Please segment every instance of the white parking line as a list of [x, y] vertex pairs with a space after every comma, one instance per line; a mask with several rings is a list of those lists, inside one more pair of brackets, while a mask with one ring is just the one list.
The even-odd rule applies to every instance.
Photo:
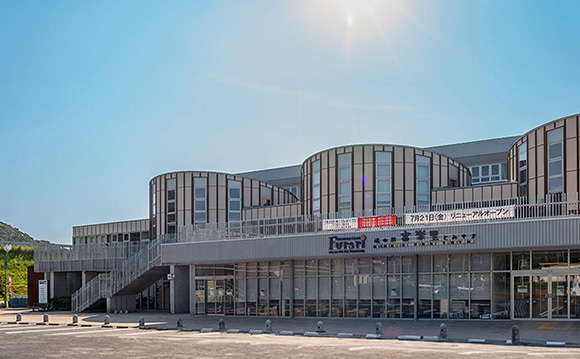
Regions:
[[55, 327], [48, 329], [45, 327], [37, 327], [29, 330], [9, 331], [5, 332], [5, 334], [10, 334], [31, 333], [47, 332], [62, 331], [66, 331], [66, 330], [70, 331], [72, 330], [77, 331], [81, 329], [87, 329], [89, 328], [75, 327], [61, 327], [59, 328]]
[[110, 333], [114, 331], [115, 332], [124, 331], [132, 329], [133, 328], [112, 329], [114, 328], [101, 328], [101, 329], [89, 331], [75, 332], [60, 333], [50, 334], [44, 334], [47, 336], [55, 336], [76, 335], [82, 335], [90, 333], [92, 334], [97, 333]]
[[124, 334], [120, 335], [120, 337], [137, 336], [154, 335], [152, 334], [163, 335], [172, 334], [176, 332], [172, 331], [167, 331], [149, 330], [138, 330], [140, 331], [134, 333]]
[[13, 326], [2, 327], [1, 326], [0, 331], [21, 330], [33, 328], [46, 328], [46, 326], [27, 325], [11, 325]]

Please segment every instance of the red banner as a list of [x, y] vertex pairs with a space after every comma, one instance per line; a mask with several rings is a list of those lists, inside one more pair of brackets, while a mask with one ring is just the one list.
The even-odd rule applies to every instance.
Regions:
[[358, 218], [358, 228], [372, 228], [377, 227], [392, 226], [396, 225], [396, 215], [382, 215], [384, 216], [361, 217]]

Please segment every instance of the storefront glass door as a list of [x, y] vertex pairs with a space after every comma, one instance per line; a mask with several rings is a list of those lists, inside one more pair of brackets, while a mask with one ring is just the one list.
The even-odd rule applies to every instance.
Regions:
[[532, 301], [532, 319], [549, 319], [550, 310], [549, 309], [551, 290], [550, 292], [551, 287], [549, 285], [549, 275], [532, 275], [532, 289], [531, 293]]
[[514, 283], [513, 300], [513, 319], [524, 319], [530, 317], [530, 283], [529, 276], [514, 276], [512, 283]]
[[[530, 271], [526, 273], [520, 272], [512, 273], [514, 286], [512, 292], [513, 304], [513, 319], [565, 319], [577, 317], [580, 313], [578, 302], [577, 298], [580, 296], [580, 276], [577, 274], [551, 273], [547, 271]], [[572, 315], [568, 315], [571, 310]]]

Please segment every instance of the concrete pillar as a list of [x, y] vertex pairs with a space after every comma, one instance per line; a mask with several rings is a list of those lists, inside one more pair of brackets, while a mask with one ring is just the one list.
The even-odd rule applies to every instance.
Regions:
[[[171, 280], [170, 281], [170, 313], [172, 314], [176, 314], [175, 307], [176, 303], [175, 302], [176, 293], [175, 292], [175, 279]], [[170, 265], [170, 268], [169, 273], [174, 275], [175, 271], [175, 265]]]
[[87, 278], [86, 271], [82, 271], [81, 274], [81, 286], [85, 286], [87, 282]]
[[55, 280], [54, 276], [55, 274], [54, 272], [50, 272], [49, 275], [49, 299], [55, 298], [54, 297], [54, 292], [55, 294], [54, 285]]
[[189, 267], [190, 278], [189, 279], [189, 313], [194, 315], [196, 313], [195, 292], [196, 288], [195, 283], [195, 265], [191, 264]]
[[67, 275], [68, 285], [68, 289], [71, 294], [77, 291], [82, 285], [82, 274], [79, 272], [69, 272]]
[[170, 265], [170, 273], [174, 274], [174, 278], [170, 281], [170, 312], [173, 314], [182, 313], [186, 313], [189, 311], [190, 299], [190, 277], [189, 273], [190, 269], [188, 265], [182, 265], [180, 266]]
[[294, 294], [295, 292], [294, 287], [295, 289], [294, 282], [294, 271], [295, 273], [294, 266], [294, 260], [290, 260], [290, 289], [291, 287], [290, 294], [290, 318], [294, 318]]

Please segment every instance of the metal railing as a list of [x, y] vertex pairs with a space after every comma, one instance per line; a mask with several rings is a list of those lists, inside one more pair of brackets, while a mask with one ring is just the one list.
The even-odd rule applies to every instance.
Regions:
[[109, 273], [101, 273], [88, 282], [71, 296], [71, 308], [73, 312], [81, 312], [89, 307], [100, 299], [110, 297], [109, 287], [110, 287]]
[[79, 244], [75, 245], [45, 246], [35, 248], [34, 255], [35, 271], [39, 272], [48, 271], [70, 271], [93, 270], [111, 270], [123, 261], [149, 245], [149, 241], [143, 241], [141, 242], [117, 242], [97, 244]]
[[137, 253], [126, 260], [114, 270], [110, 274], [110, 295], [114, 295], [134, 281], [152, 268], [161, 264], [161, 251], [160, 240], [156, 239], [156, 240], [151, 241], [147, 247], [143, 248]]
[[[240, 239], [309, 234], [329, 231], [323, 229], [323, 221], [330, 219], [376, 216], [381, 215], [395, 215], [396, 221], [394, 225], [387, 227], [366, 228], [363, 230], [415, 227], [422, 224], [410, 223], [406, 220], [408, 214], [426, 214], [430, 213], [439, 214], [443, 212], [476, 212], [483, 213], [494, 208], [510, 208], [510, 215], [501, 217], [481, 216], [472, 218], [469, 223], [528, 220], [548, 218], [576, 216], [580, 215], [580, 203], [578, 193], [572, 195], [560, 194], [549, 195], [544, 197], [521, 197], [501, 200], [485, 201], [477, 201], [458, 203], [427, 206], [416, 206], [375, 210], [353, 211], [344, 211], [337, 213], [269, 219], [265, 219], [223, 223], [212, 223], [200, 225], [180, 227], [177, 234], [164, 235], [158, 236], [162, 243], [172, 243]], [[447, 221], [441, 225], [466, 224], [465, 218], [454, 221]], [[356, 231], [360, 229], [349, 229], [341, 228], [336, 231]]]
[[108, 273], [102, 273], [88, 282], [71, 296], [71, 304], [73, 312], [81, 312], [95, 303], [100, 299], [111, 297], [123, 289], [152, 268], [161, 264], [160, 241], [158, 239], [149, 242], [137, 252], [119, 264], [115, 269]]

